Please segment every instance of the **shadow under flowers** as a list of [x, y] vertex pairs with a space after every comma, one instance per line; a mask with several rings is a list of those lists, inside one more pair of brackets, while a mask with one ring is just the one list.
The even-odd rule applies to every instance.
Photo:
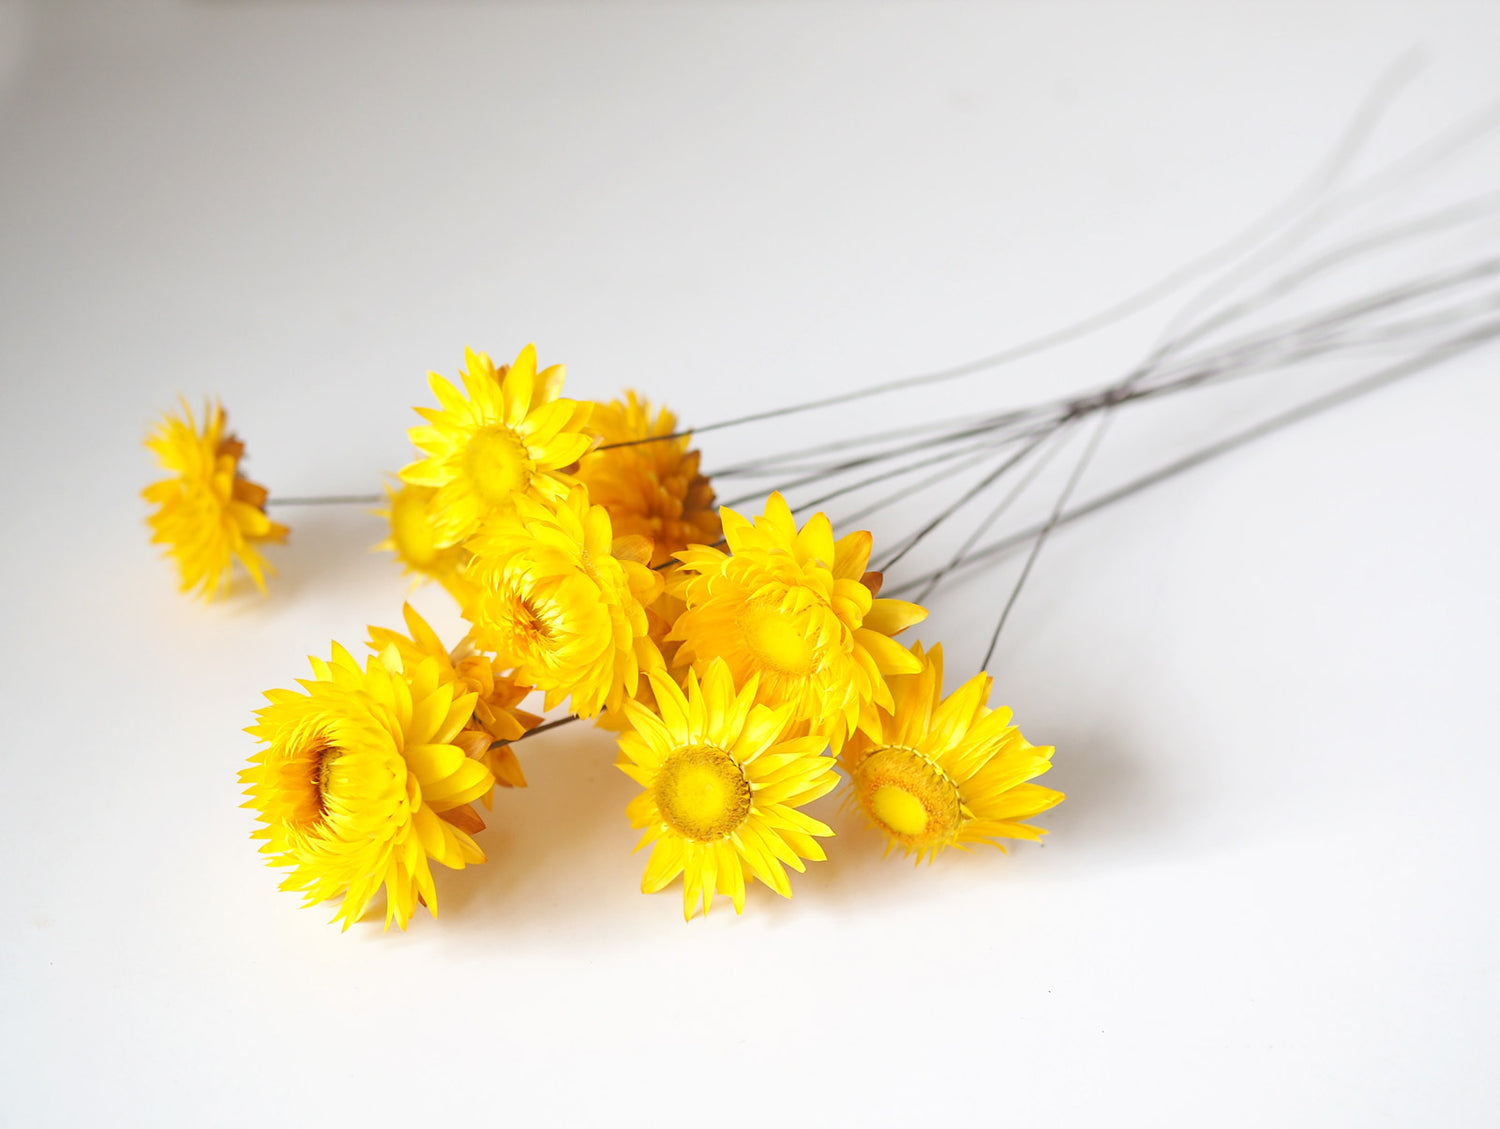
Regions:
[[581, 721], [520, 743], [516, 750], [529, 784], [525, 789], [496, 789], [492, 811], [477, 807], [487, 827], [475, 837], [488, 856], [485, 863], [456, 872], [436, 868], [441, 917], [446, 927], [455, 931], [516, 932], [550, 931], [578, 915], [596, 919], [610, 912], [599, 905], [624, 893], [637, 897], [643, 857], [630, 854], [639, 834], [629, 826], [624, 807], [638, 788], [614, 766], [616, 747], [613, 734]]
[[286, 507], [274, 510], [272, 517], [291, 526], [286, 544], [265, 546], [263, 554], [277, 572], [266, 581], [274, 596], [289, 603], [306, 597], [325, 595], [331, 586], [341, 591], [386, 588], [400, 570], [389, 554], [371, 551], [387, 532], [386, 522], [370, 513], [374, 505]]
[[[518, 749], [529, 787], [496, 790], [493, 811], [480, 811], [488, 826], [476, 837], [489, 859], [459, 872], [436, 868], [443, 932], [458, 935], [547, 936], [549, 943], [582, 943], [593, 933], [575, 928], [580, 921], [610, 922], [627, 933], [661, 920], [680, 920], [680, 880], [652, 899], [638, 893], [646, 853], [631, 853], [640, 834], [628, 826], [624, 808], [638, 788], [615, 767], [614, 735], [578, 722], [526, 742]], [[806, 810], [832, 827], [836, 836], [823, 842], [829, 858], [791, 876], [794, 896], [790, 901], [752, 883], [744, 914], [779, 929], [806, 915], [856, 915], [861, 907], [922, 906], [960, 889], [979, 898], [998, 896], [1010, 882], [1038, 882], [1049, 872], [1061, 879], [1075, 867], [1081, 854], [1096, 860], [1100, 850], [1123, 860], [1148, 849], [1170, 820], [1166, 797], [1153, 793], [1139, 760], [1129, 755], [1118, 731], [1070, 731], [1065, 725], [1056, 735], [1056, 768], [1039, 782], [1068, 793], [1066, 802], [1031, 821], [1050, 832], [1041, 842], [1007, 842], [1008, 855], [982, 843], [917, 865], [897, 851], [884, 855], [885, 841], [857, 811], [840, 804], [842, 788]], [[728, 900], [715, 904], [714, 918], [735, 918]]]
[[971, 845], [969, 851], [948, 850], [930, 861], [917, 862], [895, 849], [886, 854], [887, 841], [856, 808], [843, 802], [844, 786], [807, 811], [830, 825], [836, 836], [824, 842], [829, 861], [809, 865], [805, 874], [793, 876], [794, 897], [790, 903], [771, 895], [757, 897], [755, 910], [772, 918], [789, 920], [816, 907], [835, 914], [857, 913], [860, 906], [922, 905], [961, 888], [977, 897], [996, 896], [1010, 882], [1043, 880], [1049, 872], [1061, 878], [1072, 872], [1083, 855], [1096, 861], [1100, 851], [1123, 860], [1150, 848], [1171, 819], [1167, 797], [1154, 792], [1140, 761], [1116, 731], [1071, 729], [1065, 726], [1052, 735], [1057, 747], [1052, 771], [1035, 782], [1065, 792], [1064, 803], [1027, 821], [1049, 832], [1039, 842], [1006, 841], [1006, 853], [984, 843]]

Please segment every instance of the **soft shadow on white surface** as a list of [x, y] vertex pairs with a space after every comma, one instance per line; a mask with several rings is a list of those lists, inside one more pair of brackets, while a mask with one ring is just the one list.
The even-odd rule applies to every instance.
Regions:
[[527, 789], [497, 792], [493, 812], [480, 812], [488, 825], [478, 838], [490, 859], [484, 866], [442, 876], [442, 925], [452, 922], [460, 932], [514, 940], [539, 931], [549, 935], [572, 937], [585, 949], [594, 942], [595, 931], [607, 923], [620, 886], [617, 860], [637, 839], [622, 812], [634, 786], [615, 767], [613, 738], [580, 722], [517, 747], [528, 782]]
[[345, 587], [377, 578], [388, 579], [395, 566], [392, 554], [372, 550], [386, 534], [385, 521], [368, 513], [376, 506], [356, 505], [348, 506], [318, 506], [272, 507], [271, 517], [291, 526], [287, 544], [268, 550], [278, 572], [274, 579], [275, 599], [294, 605], [325, 598], [334, 586]]

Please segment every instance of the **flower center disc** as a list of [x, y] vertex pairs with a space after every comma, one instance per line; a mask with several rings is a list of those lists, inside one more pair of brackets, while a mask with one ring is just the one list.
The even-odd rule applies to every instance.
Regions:
[[508, 662], [519, 664], [545, 663], [552, 649], [555, 632], [544, 607], [540, 606], [533, 595], [524, 590], [507, 587], [491, 593], [484, 599], [485, 645], [505, 656]]
[[871, 798], [871, 809], [876, 819], [895, 833], [911, 837], [920, 836], [926, 830], [929, 820], [926, 808], [917, 797], [895, 785], [885, 784], [876, 788]]
[[516, 493], [524, 492], [531, 480], [531, 461], [526, 447], [511, 429], [501, 424], [493, 424], [478, 431], [469, 441], [463, 456], [464, 469], [475, 489], [485, 500], [493, 504], [505, 503]]
[[743, 619], [742, 625], [746, 645], [761, 665], [785, 675], [802, 676], [810, 674], [816, 666], [817, 652], [815, 646], [802, 632], [796, 619], [783, 613], [778, 605], [767, 603], [751, 605]]
[[909, 848], [921, 849], [947, 843], [957, 831], [962, 821], [962, 811], [957, 788], [949, 778], [913, 749], [896, 746], [879, 749], [863, 760], [854, 771], [855, 794], [867, 814], [894, 838]]
[[439, 551], [422, 499], [408, 491], [397, 495], [392, 504], [392, 531], [401, 557], [414, 566], [423, 567], [431, 565]]
[[322, 821], [328, 813], [327, 795], [331, 788], [333, 766], [342, 754], [342, 750], [325, 744], [318, 738], [300, 748], [278, 767], [276, 782], [283, 822], [294, 827], [306, 829]]
[[680, 750], [669, 757], [658, 772], [654, 787], [654, 798], [663, 817], [672, 828], [685, 837], [701, 841], [723, 838], [738, 829], [750, 812], [751, 788], [739, 767], [728, 754], [716, 748], [703, 746]]

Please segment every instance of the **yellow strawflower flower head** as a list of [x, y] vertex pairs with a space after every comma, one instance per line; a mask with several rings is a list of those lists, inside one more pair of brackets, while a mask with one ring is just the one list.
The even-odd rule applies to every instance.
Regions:
[[[541, 723], [541, 718], [517, 707], [534, 688], [514, 681], [491, 657], [474, 650], [469, 636], [449, 653], [428, 623], [407, 603], [402, 611], [409, 635], [388, 628], [370, 627], [369, 647], [378, 654], [393, 646], [408, 670], [429, 659], [437, 662], [443, 681], [455, 683], [457, 694], [476, 694], [473, 715], [454, 740], [466, 753], [485, 764], [501, 787], [526, 787], [526, 780], [510, 744]], [[482, 798], [487, 808], [493, 803], [488, 793]]]
[[517, 678], [544, 691], [548, 710], [570, 696], [572, 712], [591, 718], [605, 708], [615, 709], [636, 692], [641, 672], [661, 666], [660, 654], [650, 635], [645, 608], [662, 589], [662, 578], [648, 567], [649, 544], [641, 537], [613, 538], [608, 512], [589, 503], [587, 491], [579, 485], [555, 506], [520, 497], [512, 511], [492, 515], [466, 546], [475, 554], [466, 574], [479, 593], [466, 609], [476, 646], [495, 653], [501, 666], [514, 668]]
[[471, 596], [470, 587], [461, 575], [470, 555], [461, 545], [440, 546], [432, 505], [437, 491], [429, 487], [402, 484], [398, 490], [386, 483], [387, 507], [374, 512], [389, 521], [389, 534], [374, 549], [394, 552], [403, 567], [403, 573], [437, 581], [462, 604]]
[[997, 839], [1039, 839], [1045, 830], [1020, 822], [1063, 801], [1063, 793], [1027, 782], [1049, 770], [1053, 747], [1033, 747], [1012, 724], [1010, 709], [991, 710], [986, 704], [994, 681], [988, 674], [977, 674], [946, 699], [943, 695], [943, 659], [940, 645], [925, 653], [917, 642], [911, 652], [921, 669], [889, 678], [894, 706], [882, 711], [883, 738], [875, 740], [857, 733], [845, 747], [841, 759], [850, 780], [845, 802], [854, 802], [887, 838], [887, 853], [894, 846], [911, 855], [931, 858], [948, 847], [986, 841], [1004, 849]]
[[696, 545], [676, 555], [681, 563], [670, 589], [686, 606], [667, 638], [682, 643], [676, 659], [703, 674], [716, 657], [724, 658], [737, 685], [756, 677], [762, 700], [774, 706], [789, 706], [795, 718], [828, 737], [837, 750], [849, 732], [862, 725], [878, 736], [878, 721], [873, 706], [891, 706], [891, 696], [882, 675], [917, 672], [920, 663], [891, 637], [925, 618], [927, 611], [915, 603], [874, 597], [875, 577], [864, 583], [872, 542], [869, 532], [856, 532], [835, 542], [828, 518], [819, 512], [798, 531], [786, 501], [776, 492], [753, 523], [727, 507], [721, 510], [727, 552]]
[[744, 909], [746, 873], [787, 898], [792, 894], [786, 866], [802, 873], [805, 860], [821, 861], [826, 857], [815, 837], [833, 834], [827, 826], [797, 810], [831, 790], [837, 782], [822, 736], [784, 737], [787, 727], [794, 719], [791, 707], [770, 708], [756, 703], [756, 681], [753, 677], [737, 692], [727, 663], [710, 662], [702, 679], [688, 672], [685, 691], [662, 670], [651, 673], [655, 707], [631, 700], [622, 707], [629, 729], [620, 735], [621, 769], [645, 789], [626, 808], [632, 825], [645, 831], [636, 849], [652, 845], [642, 884], [643, 893], [658, 892], [682, 874], [685, 918], [691, 919], [701, 902], [706, 915], [716, 893], [730, 896], [738, 913]]
[[608, 509], [616, 534], [639, 534], [653, 541], [652, 567], [664, 566], [676, 552], [694, 543], [711, 544], [719, 539], [721, 528], [709, 479], [699, 473], [700, 452], [689, 449], [690, 435], [641, 443], [631, 441], [674, 434], [678, 426], [675, 415], [663, 407], [652, 418], [650, 402], [627, 390], [626, 400], [594, 405], [588, 426], [599, 435], [604, 446], [583, 456], [575, 475], [588, 487], [592, 501]]
[[387, 928], [393, 919], [403, 930], [420, 901], [436, 916], [437, 901], [429, 859], [455, 869], [485, 860], [483, 852], [460, 826], [475, 827], [479, 819], [467, 804], [488, 794], [494, 784], [490, 771], [455, 742], [474, 710], [476, 694], [459, 692], [434, 658], [408, 668], [394, 647], [369, 658], [364, 668], [336, 643], [329, 662], [311, 658], [314, 679], [301, 681], [303, 691], [271, 690], [255, 724], [246, 730], [266, 744], [241, 774], [251, 807], [265, 826], [254, 831], [271, 866], [292, 868], [281, 888], [303, 891], [306, 904], [342, 897], [335, 919], [349, 927], [384, 886]]
[[181, 416], [168, 411], [146, 444], [170, 475], [148, 486], [141, 495], [157, 509], [148, 518], [153, 543], [165, 545], [178, 570], [181, 590], [214, 599], [237, 558], [260, 590], [265, 591], [264, 573], [275, 571], [254, 546], [261, 542], [284, 542], [288, 527], [269, 520], [265, 513], [267, 490], [240, 475], [237, 467], [244, 452], [242, 441], [225, 432], [226, 418], [222, 405], [206, 406], [202, 431], [184, 400]]
[[401, 480], [437, 491], [428, 508], [438, 548], [456, 544], [474, 532], [489, 511], [508, 507], [516, 496], [551, 500], [565, 495], [572, 481], [562, 471], [576, 462], [594, 443], [593, 436], [583, 431], [591, 405], [557, 397], [564, 377], [564, 366], [553, 366], [538, 373], [535, 346], [527, 345], [511, 365], [497, 370], [488, 355], [467, 350], [462, 393], [438, 373], [429, 373], [429, 383], [441, 407], [416, 409], [429, 425], [410, 428], [408, 435], [424, 457], [402, 469]]

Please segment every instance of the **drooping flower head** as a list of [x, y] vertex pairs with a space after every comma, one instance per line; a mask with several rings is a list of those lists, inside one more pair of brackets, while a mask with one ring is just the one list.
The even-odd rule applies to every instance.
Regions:
[[518, 679], [544, 691], [548, 710], [570, 696], [572, 711], [587, 719], [635, 694], [641, 672], [661, 665], [660, 654], [651, 639], [645, 608], [661, 590], [662, 578], [646, 565], [650, 546], [640, 537], [613, 538], [608, 512], [589, 503], [587, 491], [579, 485], [554, 506], [521, 497], [511, 511], [492, 515], [467, 545], [474, 555], [466, 575], [479, 592], [465, 613], [474, 626], [475, 645], [492, 652], [503, 667], [514, 667]]
[[[525, 777], [510, 743], [518, 740], [542, 722], [540, 717], [517, 707], [533, 689], [509, 677], [493, 658], [475, 650], [469, 636], [450, 652], [445, 648], [436, 633], [409, 603], [402, 610], [408, 633], [371, 626], [369, 647], [378, 654], [393, 647], [408, 670], [428, 660], [437, 662], [442, 680], [455, 684], [456, 693], [476, 695], [472, 717], [452, 740], [471, 756], [485, 764], [501, 787], [526, 787]], [[491, 798], [487, 793], [482, 799], [491, 807]]]
[[265, 516], [267, 490], [239, 474], [239, 462], [244, 452], [243, 442], [226, 432], [226, 415], [218, 403], [205, 407], [203, 427], [200, 432], [191, 410], [184, 401], [181, 415], [168, 411], [146, 444], [170, 475], [148, 486], [141, 495], [157, 509], [148, 518], [154, 544], [162, 544], [178, 568], [181, 590], [213, 600], [237, 559], [260, 590], [265, 591], [264, 574], [275, 571], [254, 546], [260, 542], [284, 542], [289, 529]]
[[249, 732], [266, 744], [241, 774], [250, 807], [264, 825], [254, 832], [271, 866], [292, 868], [281, 888], [302, 891], [307, 904], [342, 897], [336, 918], [349, 927], [384, 887], [387, 920], [405, 928], [419, 901], [436, 915], [438, 905], [429, 860], [457, 869], [484, 860], [484, 853], [459, 825], [474, 827], [479, 819], [467, 805], [488, 794], [494, 783], [490, 771], [453, 742], [472, 714], [476, 695], [456, 692], [456, 682], [444, 680], [439, 662], [426, 659], [409, 670], [393, 647], [369, 659], [364, 667], [335, 643], [330, 661], [312, 658], [313, 679], [302, 681], [303, 691], [272, 690]]
[[1039, 839], [1045, 830], [1020, 822], [1063, 801], [1062, 793], [1028, 782], [1050, 770], [1053, 747], [1033, 747], [1011, 723], [1011, 710], [987, 707], [993, 681], [989, 674], [978, 674], [944, 699], [942, 646], [925, 653], [918, 642], [910, 652], [919, 665], [917, 673], [890, 676], [893, 706], [882, 710], [882, 738], [875, 740], [857, 733], [844, 748], [842, 759], [850, 780], [847, 796], [887, 838], [887, 848], [930, 859], [948, 847], [986, 841], [1000, 847], [999, 839]]
[[616, 535], [635, 534], [649, 538], [653, 544], [652, 567], [659, 567], [671, 560], [673, 554], [693, 543], [712, 544], [719, 539], [721, 528], [710, 480], [699, 473], [700, 452], [689, 449], [691, 435], [674, 436], [678, 423], [673, 413], [662, 407], [653, 418], [650, 403], [629, 390], [625, 399], [595, 405], [588, 426], [601, 437], [601, 446], [582, 457], [575, 475], [589, 488], [591, 500], [609, 511]]
[[832, 758], [822, 754], [827, 742], [820, 736], [784, 737], [794, 711], [788, 706], [773, 708], [756, 703], [756, 680], [752, 677], [737, 693], [727, 663], [710, 662], [702, 679], [688, 671], [685, 690], [663, 671], [652, 672], [653, 708], [631, 700], [622, 707], [629, 729], [620, 735], [621, 769], [645, 789], [627, 807], [631, 824], [645, 831], [637, 848], [652, 846], [642, 885], [643, 892], [656, 893], [682, 874], [685, 918], [691, 918], [701, 902], [706, 915], [716, 893], [729, 896], [740, 913], [745, 901], [746, 873], [784, 896], [792, 896], [786, 866], [802, 873], [805, 860], [821, 861], [826, 857], [815, 837], [832, 835], [831, 829], [798, 809], [830, 791], [836, 784]]
[[462, 605], [472, 595], [462, 574], [470, 554], [460, 545], [441, 546], [432, 502], [437, 492], [434, 488], [404, 484], [397, 489], [386, 483], [387, 507], [375, 513], [389, 521], [389, 534], [374, 549], [394, 552], [403, 569], [403, 573], [438, 582]]
[[581, 429], [588, 419], [590, 404], [559, 398], [564, 366], [552, 366], [538, 373], [535, 346], [527, 345], [510, 366], [497, 369], [487, 355], [467, 350], [462, 393], [438, 373], [429, 373], [429, 383], [441, 407], [416, 409], [428, 424], [409, 429], [409, 437], [424, 457], [402, 469], [399, 476], [407, 483], [435, 489], [429, 508], [438, 548], [457, 544], [474, 532], [488, 512], [509, 508], [517, 496], [549, 500], [564, 497], [572, 481], [562, 472], [585, 453], [595, 440]]
[[764, 514], [751, 521], [726, 507], [721, 510], [727, 552], [696, 545], [676, 555], [681, 563], [670, 589], [686, 606], [667, 639], [682, 643], [676, 659], [703, 674], [716, 657], [724, 658], [737, 685], [756, 677], [763, 702], [791, 708], [794, 716], [839, 747], [847, 733], [862, 725], [879, 730], [873, 706], [890, 706], [891, 698], [882, 675], [917, 671], [918, 661], [890, 637], [925, 618], [926, 610], [914, 603], [876, 597], [865, 575], [873, 540], [868, 532], [855, 532], [835, 542], [828, 517], [819, 512], [798, 531], [786, 501], [778, 492], [769, 497]]

